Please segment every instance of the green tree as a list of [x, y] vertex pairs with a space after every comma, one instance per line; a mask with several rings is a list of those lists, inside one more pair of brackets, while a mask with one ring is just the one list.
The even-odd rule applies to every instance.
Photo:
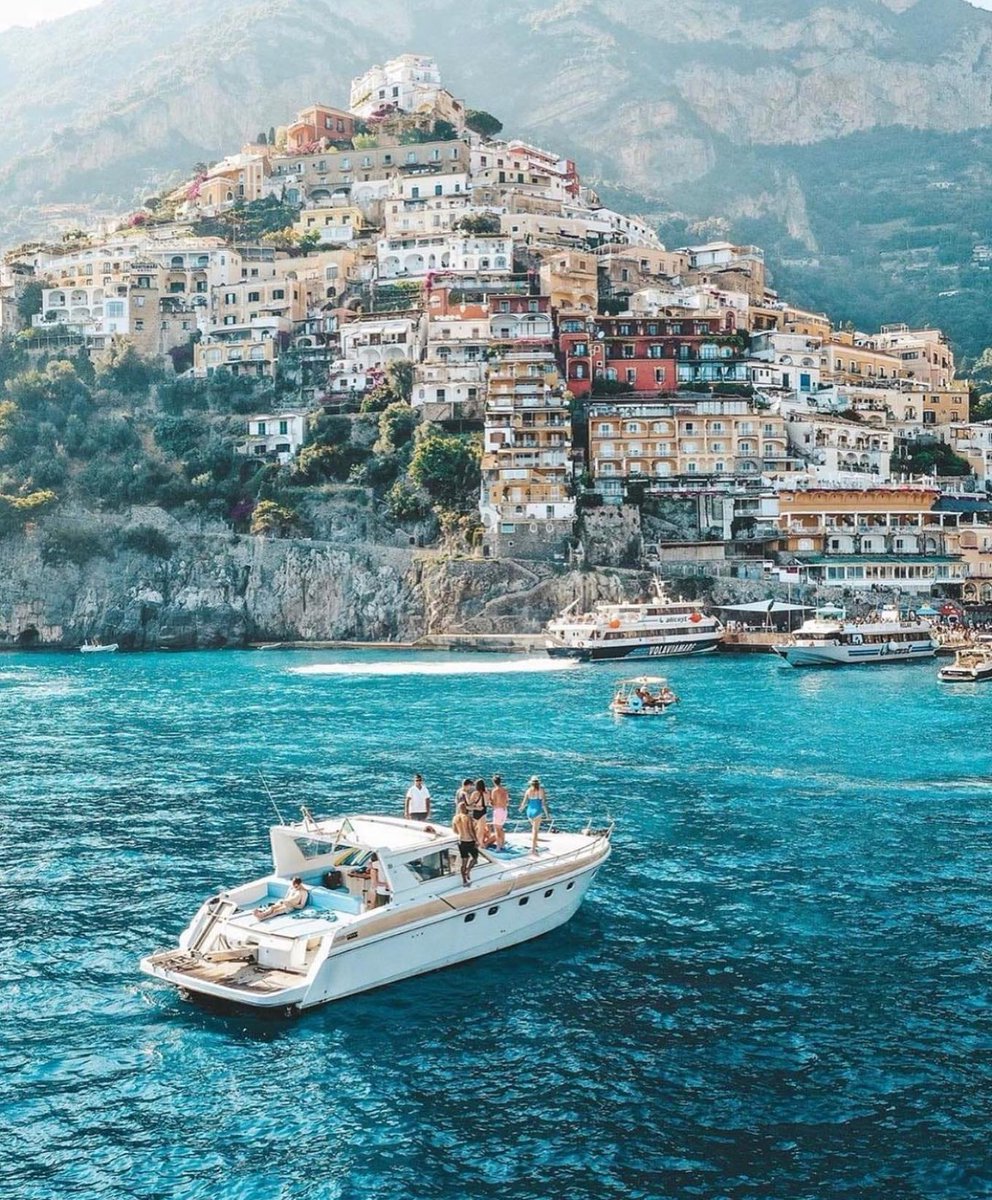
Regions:
[[55, 493], [49, 490], [39, 490], [25, 495], [12, 495], [0, 494], [0, 536], [21, 531], [29, 520], [35, 520], [54, 507], [58, 499]]
[[430, 512], [430, 496], [408, 477], [402, 477], [395, 482], [386, 495], [387, 508], [393, 519], [403, 522], [421, 520]]
[[482, 110], [469, 109], [466, 113], [466, 127], [484, 137], [493, 137], [502, 131], [503, 123], [489, 112]]
[[500, 218], [494, 214], [484, 213], [486, 214], [469, 215], [460, 219], [456, 224], [456, 229], [473, 236], [482, 236], [499, 234], [501, 230]]
[[250, 529], [251, 535], [270, 536], [286, 536], [293, 532], [300, 524], [300, 517], [296, 510], [271, 500], [262, 500], [256, 506], [253, 512]]
[[126, 337], [114, 336], [109, 347], [97, 360], [95, 366], [97, 383], [128, 393], [146, 391], [150, 385], [160, 374], [159, 368], [153, 363], [140, 355], [132, 342]]
[[409, 403], [412, 397], [415, 375], [415, 365], [410, 359], [402, 358], [389, 363], [386, 369], [386, 382], [396, 400]]
[[35, 280], [31, 280], [25, 286], [17, 302], [16, 306], [19, 319], [24, 326], [30, 326], [33, 316], [42, 311], [42, 282]]
[[418, 420], [417, 413], [408, 403], [398, 401], [390, 404], [381, 412], [379, 420], [379, 436], [373, 448], [378, 453], [387, 454], [395, 451], [406, 445], [411, 439]]
[[426, 491], [438, 507], [445, 510], [468, 511], [477, 504], [480, 479], [481, 446], [475, 436], [446, 435], [434, 427], [425, 427], [416, 443], [409, 471], [410, 477]]

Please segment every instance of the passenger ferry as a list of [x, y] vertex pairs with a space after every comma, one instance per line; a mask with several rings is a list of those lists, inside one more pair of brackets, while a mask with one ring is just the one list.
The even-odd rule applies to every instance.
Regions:
[[[532, 831], [507, 833], [505, 850], [481, 849], [468, 886], [460, 882], [458, 840], [448, 827], [367, 814], [314, 820], [305, 809], [302, 822], [271, 827], [272, 871], [267, 875], [209, 897], [180, 936], [177, 947], [149, 955], [140, 961], [142, 971], [178, 988], [184, 997], [280, 1011], [289, 1014], [511, 946], [553, 930], [571, 918], [610, 852], [612, 828], [541, 832], [537, 856], [530, 854]], [[304, 883], [304, 905], [272, 916], [267, 909], [285, 899], [296, 876]]]
[[572, 657], [587, 661], [647, 659], [665, 656], [696, 654], [714, 651], [723, 637], [723, 626], [717, 618], [703, 612], [697, 604], [670, 600], [660, 582], [654, 581], [654, 599], [643, 602], [597, 604], [592, 612], [569, 617], [571, 606], [546, 626], [546, 648], [551, 657]]
[[813, 618], [807, 621], [786, 641], [772, 648], [793, 667], [863, 664], [917, 660], [934, 657], [938, 643], [928, 622], [911, 613], [904, 620], [896, 609], [885, 609], [863, 621], [847, 620], [841, 609], [819, 609]]
[[984, 645], [976, 645], [958, 650], [953, 663], [943, 666], [938, 672], [938, 680], [945, 682], [980, 682], [992, 680], [992, 646]]

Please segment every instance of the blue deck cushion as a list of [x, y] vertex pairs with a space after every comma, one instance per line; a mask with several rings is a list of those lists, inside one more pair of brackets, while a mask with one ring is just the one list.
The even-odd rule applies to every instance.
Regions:
[[[362, 911], [362, 903], [360, 898], [352, 895], [345, 888], [332, 890], [307, 884], [304, 879], [309, 895], [308, 905], [301, 912], [317, 910], [323, 912], [340, 912], [358, 914]], [[289, 881], [281, 880], [267, 880], [266, 895], [251, 903], [249, 907], [261, 907], [274, 901], [284, 899], [289, 889]]]

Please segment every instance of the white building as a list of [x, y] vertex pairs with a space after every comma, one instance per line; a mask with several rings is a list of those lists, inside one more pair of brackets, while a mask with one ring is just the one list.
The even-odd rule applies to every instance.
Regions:
[[131, 332], [128, 287], [125, 283], [106, 288], [102, 286], [85, 286], [66, 288], [47, 288], [42, 290], [42, 311], [33, 316], [32, 325], [37, 328], [52, 328], [62, 326], [86, 338], [102, 336], [127, 335]]
[[796, 409], [788, 415], [786, 426], [790, 447], [806, 460], [811, 481], [825, 482], [849, 479], [851, 483], [863, 482], [870, 485], [888, 481], [890, 477], [890, 463], [895, 438], [891, 431], [836, 416]]
[[374, 65], [362, 75], [352, 79], [349, 105], [350, 111], [359, 118], [366, 119], [383, 106], [393, 105], [406, 112], [413, 112], [435, 106], [442, 89], [440, 72], [434, 57], [403, 53], [381, 65]]
[[794, 392], [801, 398], [817, 393], [820, 386], [820, 359], [821, 341], [819, 337], [773, 330], [753, 334], [751, 338], [751, 359], [756, 360], [748, 365], [751, 382], [757, 387], [768, 387]]
[[377, 245], [378, 273], [380, 278], [408, 278], [424, 276], [433, 271], [510, 275], [513, 264], [513, 244], [511, 238], [500, 236], [479, 236], [450, 234], [439, 236], [416, 236], [380, 239]]
[[420, 317], [391, 316], [387, 318], [363, 318], [343, 324], [340, 329], [341, 357], [356, 366], [357, 371], [362, 372], [384, 368], [391, 362], [405, 359], [416, 362], [420, 359], [423, 345], [422, 322]]
[[307, 419], [305, 413], [293, 412], [284, 412], [273, 414], [259, 414], [248, 417], [247, 439], [238, 446], [238, 453], [263, 458], [273, 456], [281, 463], [285, 464], [293, 460], [306, 441]]
[[992, 421], [984, 422], [959, 422], [937, 427], [934, 431], [953, 451], [968, 462], [976, 476], [981, 487], [987, 488], [992, 481]]

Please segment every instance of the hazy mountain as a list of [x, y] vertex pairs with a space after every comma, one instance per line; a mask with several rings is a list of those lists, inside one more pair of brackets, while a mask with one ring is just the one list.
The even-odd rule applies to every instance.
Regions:
[[[0, 235], [24, 231], [39, 204], [95, 199], [115, 208], [140, 199], [198, 160], [216, 158], [315, 99], [345, 105], [351, 75], [405, 49], [435, 55], [451, 90], [504, 119], [507, 130], [565, 150], [620, 203], [654, 214], [669, 237], [697, 236], [703, 218], [725, 218], [728, 232], [765, 242], [778, 280], [857, 319], [890, 319], [897, 304], [916, 303], [913, 319], [945, 320], [972, 292], [989, 288], [989, 277], [969, 267], [973, 243], [992, 239], [987, 127], [992, 123], [992, 15], [958, 0], [503, 0], [159, 0], [107, 0], [97, 7], [31, 30], [0, 33]], [[852, 265], [874, 270], [878, 296], [852, 289]]]

